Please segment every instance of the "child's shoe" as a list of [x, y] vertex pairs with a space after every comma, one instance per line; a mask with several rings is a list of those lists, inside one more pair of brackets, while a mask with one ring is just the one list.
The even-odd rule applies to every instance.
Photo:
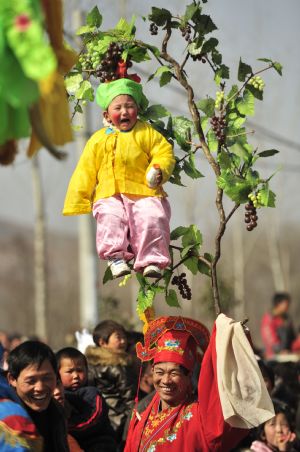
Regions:
[[129, 267], [124, 259], [116, 258], [110, 258], [112, 259], [108, 259], [108, 266], [110, 267], [112, 274], [113, 278], [116, 278], [127, 275], [131, 273], [130, 267]]
[[146, 267], [145, 267], [143, 272], [143, 276], [148, 277], [154, 278], [158, 278], [162, 276], [162, 271], [158, 266], [151, 264]]

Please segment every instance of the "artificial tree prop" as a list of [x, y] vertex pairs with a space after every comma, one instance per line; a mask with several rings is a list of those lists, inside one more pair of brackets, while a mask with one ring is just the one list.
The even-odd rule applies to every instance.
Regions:
[[[227, 224], [236, 210], [244, 203], [246, 209], [245, 220], [249, 232], [257, 226], [257, 209], [261, 207], [275, 207], [275, 194], [269, 188], [270, 177], [263, 179], [255, 168], [257, 160], [275, 155], [279, 151], [272, 149], [258, 151], [248, 141], [249, 134], [245, 125], [248, 116], [254, 116], [256, 99], [262, 101], [265, 85], [260, 74], [272, 68], [282, 76], [282, 65], [268, 58], [258, 59], [263, 65], [257, 71], [240, 59], [238, 68], [237, 83], [229, 86], [229, 68], [222, 62], [222, 55], [218, 49], [218, 40], [211, 35], [217, 28], [210, 16], [203, 11], [206, 0], [192, 2], [186, 6], [184, 14], [175, 16], [169, 9], [153, 7], [148, 17], [143, 19], [150, 22], [150, 35], [162, 35], [160, 48], [136, 38], [135, 18], [129, 23], [122, 18], [114, 29], [101, 30], [102, 16], [96, 6], [87, 16], [87, 23], [76, 32], [82, 37], [83, 45], [78, 62], [65, 80], [70, 100], [75, 101], [74, 114], [82, 111], [82, 104], [94, 100], [94, 91], [91, 80], [94, 76], [100, 84], [111, 80], [118, 64], [123, 64], [126, 75], [133, 62], [138, 63], [152, 59], [158, 67], [148, 80], [158, 77], [161, 88], [175, 80], [185, 91], [190, 117], [174, 116], [161, 105], [150, 105], [140, 114], [141, 118], [148, 121], [169, 140], [173, 143], [176, 153], [176, 165], [170, 183], [183, 185], [181, 179], [182, 173], [193, 179], [204, 177], [195, 165], [195, 153], [203, 153], [209, 164], [216, 182], [216, 196], [215, 203], [219, 220], [212, 252], [201, 254], [202, 234], [195, 225], [180, 226], [171, 232], [171, 249], [172, 263], [164, 272], [163, 276], [152, 283], [136, 272], [140, 286], [137, 298], [137, 309], [141, 317], [150, 319], [154, 298], [157, 293], [164, 293], [167, 304], [175, 307], [179, 305], [177, 292], [171, 286], [178, 286], [182, 297], [190, 300], [191, 294], [184, 274], [179, 276], [173, 272], [182, 264], [194, 275], [201, 273], [210, 277], [216, 316], [222, 311], [217, 276], [217, 266], [221, 256], [221, 244]], [[203, 64], [209, 65], [217, 89], [216, 98], [204, 95], [200, 101], [195, 100], [194, 90], [188, 73], [187, 64], [190, 60], [194, 62], [194, 69], [200, 72]], [[169, 51], [171, 39], [177, 40], [181, 37], [184, 49], [181, 59], [176, 59]], [[233, 204], [229, 212], [225, 212], [224, 195], [230, 198]], [[104, 283], [112, 279], [109, 268], [103, 278]]]

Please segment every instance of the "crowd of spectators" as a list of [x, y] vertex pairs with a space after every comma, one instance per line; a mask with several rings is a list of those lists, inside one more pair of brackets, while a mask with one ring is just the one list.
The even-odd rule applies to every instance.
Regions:
[[[143, 339], [143, 334], [136, 332], [127, 332], [121, 324], [111, 320], [106, 320], [96, 325], [92, 333], [84, 335], [84, 351], [82, 347], [83, 340], [79, 340], [76, 347], [65, 347], [55, 352], [38, 338], [0, 332], [1, 373], [0, 384], [0, 450], [37, 451], [106, 452], [123, 451], [125, 443], [128, 425], [134, 404], [139, 402], [139, 410], [144, 410], [154, 394], [151, 362], [141, 365], [135, 354], [135, 344]], [[248, 435], [234, 451], [299, 451], [300, 425], [300, 361], [297, 356], [299, 339], [294, 333], [293, 326], [288, 314], [291, 298], [287, 293], [276, 293], [273, 298], [271, 310], [264, 315], [261, 323], [262, 339], [266, 348], [256, 351], [258, 363], [275, 408], [275, 417], [257, 429], [250, 430]], [[15, 445], [15, 449], [5, 449], [5, 444]], [[11, 424], [12, 414], [19, 422]], [[283, 442], [278, 443], [279, 431]]]

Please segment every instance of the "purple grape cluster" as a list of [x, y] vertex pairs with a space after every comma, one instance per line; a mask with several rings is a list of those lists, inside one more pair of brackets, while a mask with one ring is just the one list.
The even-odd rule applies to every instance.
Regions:
[[213, 116], [210, 122], [212, 127], [212, 129], [216, 136], [220, 144], [223, 144], [225, 141], [225, 137], [226, 137], [225, 133], [226, 123], [224, 116], [221, 115], [220, 117], [216, 116]]
[[153, 22], [151, 22], [150, 25], [150, 31], [151, 35], [157, 35], [158, 33], [158, 26]]
[[257, 211], [252, 202], [252, 200], [245, 205], [245, 220], [244, 220], [247, 225], [247, 230], [250, 231], [257, 227], [257, 219], [258, 221]]
[[206, 59], [206, 54], [200, 54], [202, 53], [195, 55], [190, 54], [191, 57], [193, 61], [200, 61], [205, 64], [207, 60]]
[[97, 75], [101, 82], [110, 81], [115, 81], [118, 77], [116, 73], [117, 68], [119, 63], [122, 58], [123, 47], [116, 42], [112, 42], [109, 47], [104, 57], [101, 61], [101, 63], [98, 68]]
[[192, 33], [191, 26], [188, 24], [184, 25], [186, 26], [180, 28], [181, 33], [183, 38], [188, 42], [189, 42], [191, 38], [191, 31]]
[[192, 294], [191, 288], [189, 286], [187, 282], [186, 275], [186, 273], [181, 273], [181, 274], [177, 276], [177, 275], [174, 276], [171, 281], [172, 284], [177, 286], [180, 293], [183, 299], [191, 300]]

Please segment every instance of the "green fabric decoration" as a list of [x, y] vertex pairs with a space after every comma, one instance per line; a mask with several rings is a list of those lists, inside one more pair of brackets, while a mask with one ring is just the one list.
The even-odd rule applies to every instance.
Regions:
[[17, 139], [30, 136], [31, 130], [28, 108], [39, 99], [39, 91], [38, 82], [44, 79], [56, 70], [57, 63], [55, 55], [45, 36], [42, 11], [40, 0], [0, 0], [0, 116], [1, 120], [0, 129], [0, 145], [11, 139]]
[[142, 85], [130, 79], [122, 78], [117, 80], [110, 82], [100, 84], [96, 91], [96, 101], [99, 106], [104, 110], [106, 110], [114, 98], [120, 95], [125, 94], [129, 95], [133, 98], [140, 109], [143, 110], [147, 107], [148, 103], [147, 99], [143, 93], [142, 89]]

